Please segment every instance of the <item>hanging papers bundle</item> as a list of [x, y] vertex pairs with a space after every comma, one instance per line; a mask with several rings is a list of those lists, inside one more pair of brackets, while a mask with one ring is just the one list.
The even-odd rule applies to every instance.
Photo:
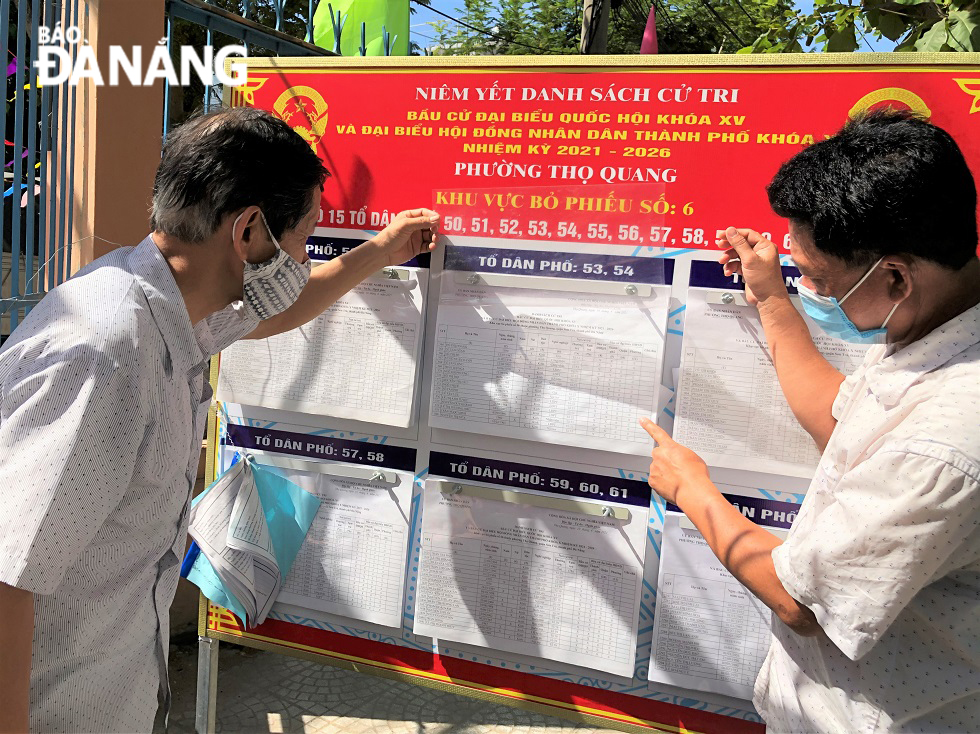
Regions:
[[272, 470], [257, 464], [254, 456], [246, 455], [213, 483], [192, 504], [188, 531], [201, 552], [194, 559], [192, 550], [185, 562], [187, 579], [196, 584], [207, 598], [237, 615], [247, 627], [261, 624], [268, 614], [296, 557], [320, 504], [320, 500]]

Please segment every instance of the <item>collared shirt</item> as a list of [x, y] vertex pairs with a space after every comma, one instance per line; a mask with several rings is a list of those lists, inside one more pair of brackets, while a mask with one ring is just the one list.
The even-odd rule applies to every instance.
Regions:
[[756, 684], [754, 701], [772, 733], [843, 732], [980, 732], [980, 305], [940, 326], [924, 338], [894, 353], [882, 346], [872, 347], [863, 366], [843, 383], [832, 410], [838, 422], [788, 538], [772, 554], [777, 575], [789, 593], [813, 612], [824, 634], [802, 638], [776, 620], [772, 644]]
[[4, 508], [0, 516], [0, 581], [36, 594], [31, 687], [31, 727], [33, 731], [150, 732], [160, 696], [168, 702], [166, 670], [170, 607], [178, 578], [178, 561], [185, 544], [188, 500], [194, 484], [211, 390], [204, 377], [208, 358], [253, 329], [257, 322], [244, 317], [237, 303], [193, 327], [171, 271], [151, 237], [137, 247], [114, 250], [47, 295], [0, 350], [0, 490]]

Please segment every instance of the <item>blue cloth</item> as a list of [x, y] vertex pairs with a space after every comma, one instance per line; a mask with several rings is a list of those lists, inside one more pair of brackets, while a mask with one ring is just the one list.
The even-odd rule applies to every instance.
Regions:
[[[283, 580], [287, 577], [320, 505], [320, 500], [281, 475], [275, 470], [252, 462], [251, 468], [268, 527], [275, 555]], [[194, 543], [189, 550], [182, 565], [182, 575], [199, 587], [204, 595], [212, 602], [231, 611], [247, 626], [248, 622], [243, 606], [221, 581], [210, 562]], [[220, 481], [220, 477], [194, 500], [194, 505]], [[232, 467], [239, 460], [237, 455]]]

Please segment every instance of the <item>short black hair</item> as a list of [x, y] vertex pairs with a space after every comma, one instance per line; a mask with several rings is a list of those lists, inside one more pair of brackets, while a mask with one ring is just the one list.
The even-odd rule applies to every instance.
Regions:
[[948, 133], [914, 113], [887, 108], [866, 113], [849, 121], [836, 135], [808, 147], [783, 164], [766, 190], [774, 213], [790, 219], [808, 230], [817, 249], [852, 265], [867, 265], [885, 255], [903, 253], [958, 270], [977, 256], [977, 187], [960, 149]]
[[268, 112], [250, 108], [226, 108], [194, 117], [173, 131], [164, 144], [161, 162], [155, 178], [151, 227], [188, 242], [201, 242], [215, 233], [224, 216], [253, 204], [261, 208], [275, 237], [297, 226], [311, 207], [311, 191], [322, 187], [328, 172], [309, 144], [286, 123]]

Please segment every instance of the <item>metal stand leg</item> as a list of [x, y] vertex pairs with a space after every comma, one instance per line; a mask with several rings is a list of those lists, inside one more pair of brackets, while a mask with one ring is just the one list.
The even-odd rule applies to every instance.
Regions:
[[195, 734], [214, 734], [216, 721], [217, 685], [219, 641], [211, 638], [199, 636], [199, 649], [195, 725]]

